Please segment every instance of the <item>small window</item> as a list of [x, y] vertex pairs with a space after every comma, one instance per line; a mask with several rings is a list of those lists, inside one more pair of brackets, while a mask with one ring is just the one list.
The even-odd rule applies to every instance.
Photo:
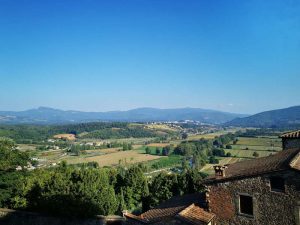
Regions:
[[249, 215], [253, 216], [253, 198], [250, 196], [244, 195], [240, 195], [240, 213], [243, 214]]
[[271, 177], [270, 180], [271, 191], [282, 192], [286, 191], [285, 190], [285, 182], [283, 178], [279, 177]]

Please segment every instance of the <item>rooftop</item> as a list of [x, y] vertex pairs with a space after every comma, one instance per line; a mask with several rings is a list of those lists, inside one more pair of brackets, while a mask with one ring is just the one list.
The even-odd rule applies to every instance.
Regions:
[[199, 207], [194, 204], [192, 204], [185, 209], [181, 211], [178, 215], [179, 218], [185, 221], [195, 225], [204, 225], [208, 223], [213, 219], [215, 215], [206, 211], [202, 208]]
[[225, 180], [230, 179], [237, 179], [252, 176], [283, 170], [292, 169], [300, 170], [300, 149], [294, 149], [284, 150], [273, 155], [256, 159], [248, 160], [243, 161], [227, 165], [226, 164], [225, 171], [225, 176], [218, 176], [212, 175], [205, 179], [206, 183]]
[[283, 138], [300, 138], [300, 130], [298, 130], [296, 131], [290, 132], [282, 134], [280, 137]]
[[200, 224], [198, 225], [207, 224], [214, 216], [214, 215], [205, 211], [205, 210], [200, 207], [204, 205], [204, 194], [200, 193], [196, 193], [194, 194], [190, 194], [182, 196], [177, 196], [170, 199], [164, 202], [160, 205], [143, 213], [140, 215], [134, 215], [130, 213], [126, 213], [125, 215], [128, 219], [132, 219], [137, 221], [143, 224], [149, 224], [158, 223], [162, 221], [163, 219], [172, 217], [180, 219], [190, 224]]

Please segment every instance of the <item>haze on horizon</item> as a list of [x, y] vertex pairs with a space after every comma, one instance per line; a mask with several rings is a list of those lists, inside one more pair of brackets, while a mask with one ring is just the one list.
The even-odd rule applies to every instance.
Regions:
[[220, 110], [230, 112], [251, 114], [267, 110], [282, 108], [300, 104], [299, 86], [300, 82], [300, 2], [295, 0], [208, 1], [153, 0], [71, 1], [1, 0], [0, 8], [0, 110], [23, 110], [44, 106], [66, 110], [97, 111], [125, 110], [141, 107], [171, 108], [192, 107]]

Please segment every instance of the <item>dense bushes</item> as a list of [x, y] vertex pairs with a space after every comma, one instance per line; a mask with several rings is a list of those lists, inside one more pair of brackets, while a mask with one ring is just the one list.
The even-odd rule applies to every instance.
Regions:
[[170, 175], [163, 173], [147, 181], [146, 177], [144, 176], [142, 167], [138, 166], [133, 166], [129, 168], [110, 169], [100, 169], [84, 166], [80, 168], [73, 167], [63, 164], [57, 168], [47, 169], [41, 169], [30, 172], [12, 172], [0, 173], [0, 207], [6, 207], [34, 211], [61, 216], [80, 217], [88, 217], [99, 214], [105, 215], [114, 214], [121, 214], [122, 210], [128, 209], [130, 210], [138, 208], [148, 209], [173, 196], [202, 191], [202, 176], [197, 170], [187, 170], [178, 175], [174, 174]]
[[22, 207], [30, 210], [43, 212], [65, 216], [75, 216], [86, 217], [98, 214], [106, 215], [115, 213], [117, 209], [118, 205], [113, 186], [110, 182], [109, 174], [104, 170], [94, 169], [90, 168], [81, 170], [65, 167], [61, 167], [53, 170], [45, 170], [35, 171], [26, 181], [23, 195], [19, 197], [23, 197], [25, 203]]
[[184, 170], [182, 174], [176, 175], [178, 174], [173, 174], [161, 173], [154, 177], [149, 184], [149, 195], [143, 198], [143, 210], [147, 210], [158, 205], [161, 202], [171, 198], [171, 197], [190, 193], [200, 192], [204, 190], [202, 183], [202, 178], [205, 176], [196, 170]]
[[0, 171], [2, 171], [15, 170], [17, 166], [26, 166], [29, 161], [29, 156], [27, 153], [18, 151], [14, 143], [11, 139], [4, 138], [0, 138]]

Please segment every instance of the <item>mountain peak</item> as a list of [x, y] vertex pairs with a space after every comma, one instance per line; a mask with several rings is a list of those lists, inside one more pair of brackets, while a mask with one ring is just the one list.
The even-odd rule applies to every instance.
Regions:
[[225, 123], [225, 125], [233, 126], [250, 127], [261, 127], [265, 128], [272, 127], [300, 127], [300, 106], [293, 106], [288, 108], [272, 110], [263, 112], [247, 117], [241, 118], [237, 118], [229, 122]]
[[32, 123], [39, 124], [72, 123], [89, 122], [100, 121], [111, 121], [134, 122], [166, 121], [171, 121], [192, 120], [206, 123], [217, 124], [223, 123], [243, 115], [217, 111], [193, 108], [162, 109], [146, 107], [123, 111], [101, 112], [92, 112], [70, 111], [55, 109], [42, 106], [35, 109], [19, 112], [0, 112], [0, 116], [13, 116], [11, 120], [0, 121], [0, 123]]

